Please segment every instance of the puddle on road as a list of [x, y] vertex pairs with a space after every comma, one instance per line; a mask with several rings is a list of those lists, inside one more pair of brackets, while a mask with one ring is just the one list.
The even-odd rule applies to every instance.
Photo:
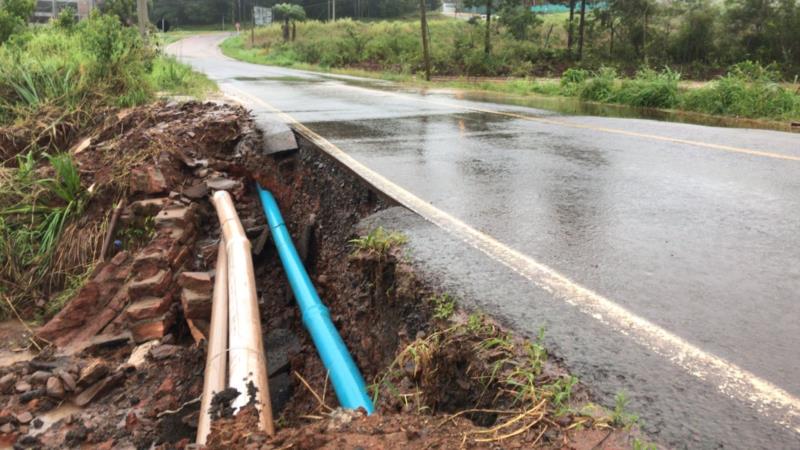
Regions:
[[311, 83], [309, 82], [317, 83], [325, 81], [314, 77], [284, 76], [274, 76], [254, 77], [241, 76], [237, 77], [233, 77], [234, 80], [239, 81], [276, 81], [290, 83]]
[[[321, 74], [321, 76], [341, 81], [348, 85], [372, 89], [428, 96], [443, 95], [459, 100], [519, 106], [554, 112], [560, 114], [569, 115], [643, 119], [720, 127], [762, 129], [800, 133], [800, 128], [794, 127], [788, 122], [771, 121], [717, 116], [685, 111], [671, 111], [652, 108], [640, 108], [623, 105], [594, 103], [568, 97], [532, 95], [521, 97], [496, 92], [482, 91], [467, 91], [456, 88], [421, 88], [400, 84], [385, 80], [338, 77]], [[325, 80], [294, 77], [274, 77], [273, 79], [289, 78], [304, 82], [320, 82]]]
[[438, 90], [442, 93], [448, 93], [457, 99], [481, 102], [489, 102], [547, 110], [567, 115], [581, 115], [622, 118], [644, 119], [720, 127], [747, 128], [752, 128], [791, 132], [800, 132], [800, 128], [792, 127], [790, 123], [728, 117], [717, 117], [693, 112], [671, 111], [649, 108], [639, 108], [622, 105], [591, 103], [568, 97], [546, 96], [514, 97], [498, 93], [461, 91], [457, 90]]

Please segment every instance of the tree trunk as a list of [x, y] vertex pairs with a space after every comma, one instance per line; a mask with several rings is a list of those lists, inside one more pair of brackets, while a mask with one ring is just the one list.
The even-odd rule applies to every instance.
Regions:
[[148, 5], [146, 0], [137, 0], [136, 4], [137, 8], [138, 26], [140, 34], [143, 39], [146, 39], [147, 28], [148, 18]]
[[555, 24], [551, 24], [549, 29], [547, 33], [546, 34], [544, 45], [545, 50], [546, 49], [549, 48], [549, 43], [552, 31], [553, 31], [554, 25]]
[[581, 60], [583, 55], [584, 40], [585, 22], [585, 16], [586, 0], [582, 0], [581, 3], [580, 15], [579, 30], [578, 56], [577, 60]]
[[290, 37], [289, 32], [289, 20], [288, 18], [284, 20], [283, 29], [283, 38], [284, 42], [288, 42]]
[[647, 49], [647, 39], [648, 17], [648, 10], [649, 9], [645, 8], [644, 14], [643, 33], [642, 46], [643, 58], [646, 66], [648, 62]]
[[491, 16], [492, 0], [486, 0], [486, 7], [487, 11], [486, 12], [487, 16], [485, 38], [485, 55], [489, 56], [491, 52]]
[[429, 48], [428, 32], [428, 28], [426, 16], [426, 9], [425, 0], [419, 0], [420, 8], [420, 15], [421, 29], [423, 52], [425, 72], [425, 77], [426, 81], [430, 81], [431, 77], [431, 64]]
[[614, 24], [613, 17], [610, 23], [610, 42], [609, 57], [613, 57], [614, 49]]
[[570, 55], [572, 51], [573, 41], [573, 23], [575, 4], [576, 0], [570, 0], [569, 8], [569, 14], [568, 35], [568, 39], [567, 46], [568, 52]]
[[292, 24], [292, 33], [291, 40], [294, 42], [296, 38], [296, 21], [293, 21]]

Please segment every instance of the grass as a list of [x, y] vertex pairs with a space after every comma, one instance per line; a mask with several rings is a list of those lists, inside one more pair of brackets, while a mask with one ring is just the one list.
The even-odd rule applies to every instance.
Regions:
[[162, 55], [154, 60], [149, 76], [149, 79], [152, 85], [156, 90], [168, 93], [172, 95], [184, 95], [202, 99], [213, 93], [218, 91], [218, 86], [205, 75], [193, 70], [187, 65], [179, 62], [174, 56]]
[[431, 298], [431, 302], [434, 308], [433, 318], [441, 320], [447, 320], [451, 318], [455, 311], [456, 303], [455, 298], [449, 294], [445, 293]]
[[[0, 278], [5, 296], [23, 302], [14, 306], [26, 306], [25, 301], [30, 302], [39, 297], [45, 296], [50, 287], [64, 274], [74, 271], [77, 267], [59, 267], [59, 261], [55, 256], [60, 237], [69, 223], [82, 214], [92, 192], [82, 186], [79, 174], [69, 154], [44, 155], [49, 170], [37, 170], [38, 161], [32, 151], [18, 158], [17, 168], [4, 170], [0, 182]], [[11, 312], [4, 303], [0, 308], [0, 315], [8, 317]], [[52, 176], [42, 175], [52, 171]]]
[[[71, 125], [80, 126], [92, 117], [96, 109], [104, 107], [128, 107], [152, 101], [156, 91], [202, 96], [213, 90], [213, 83], [172, 58], [160, 55], [155, 48], [143, 42], [134, 27], [122, 27], [116, 16], [95, 15], [69, 28], [65, 28], [53, 23], [43, 26], [31, 26], [0, 47], [0, 126], [35, 117], [41, 121], [45, 118], [64, 121], [70, 119]], [[59, 124], [48, 123], [46, 128], [52, 129]]]

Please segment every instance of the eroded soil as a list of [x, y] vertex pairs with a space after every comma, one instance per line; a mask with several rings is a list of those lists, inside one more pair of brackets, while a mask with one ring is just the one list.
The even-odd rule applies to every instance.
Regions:
[[[251, 239], [277, 435], [271, 438], [258, 431], [252, 408], [214, 421], [208, 448], [627, 448], [633, 436], [620, 430], [611, 413], [591, 404], [589, 393], [535, 343], [525, 342], [486, 317], [461, 311], [418, 271], [399, 245], [382, 249], [351, 244], [361, 219], [393, 204], [298, 136], [299, 150], [265, 155], [262, 139], [245, 110], [229, 105], [189, 103], [157, 105], [108, 115], [85, 144], [72, 151], [80, 165], [83, 183], [103, 185], [105, 194], [94, 198], [96, 211], [110, 211], [120, 197], [126, 204], [107, 262], [99, 263], [86, 285], [44, 328], [49, 339], [27, 340], [3, 350], [3, 354], [24, 348], [35, 358], [7, 363], [0, 370], [0, 443], [21, 448], [184, 448], [194, 442], [203, 372], [208, 317], [204, 297], [187, 302], [187, 291], [207, 289], [212, 278], [220, 229], [207, 195], [220, 188], [231, 192], [244, 227]], [[305, 330], [267, 229], [254, 186], [256, 180], [275, 194], [299, 252], [334, 321], [376, 399], [377, 414], [340, 410], [325, 370]], [[26, 313], [37, 313], [34, 301]], [[157, 306], [130, 310], [145, 303]]]

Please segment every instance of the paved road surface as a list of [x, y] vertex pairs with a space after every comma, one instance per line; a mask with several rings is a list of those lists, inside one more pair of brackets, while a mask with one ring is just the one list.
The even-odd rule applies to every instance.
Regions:
[[[421, 92], [380, 82], [240, 63], [222, 56], [216, 48], [219, 36], [200, 36], [173, 44], [169, 49], [217, 81], [224, 91], [244, 100], [256, 113], [275, 116], [274, 107], [288, 114], [368, 168], [493, 241], [495, 256], [475, 266], [487, 254], [464, 248], [463, 241], [438, 250], [447, 237], [442, 230], [403, 219], [418, 243], [428, 241], [435, 251], [416, 245], [415, 253], [452, 280], [473, 273], [461, 286], [464, 293], [484, 299], [473, 305], [499, 316], [531, 336], [546, 325], [550, 343], [570, 368], [595, 389], [602, 402], [611, 405], [616, 391], [627, 390], [650, 432], [669, 445], [696, 448], [800, 448], [800, 170], [800, 134], [724, 128], [620, 118], [563, 115], [520, 106], [472, 101], [450, 91]], [[509, 249], [531, 270], [525, 280], [508, 269], [519, 271], [514, 262], [495, 265]]]

